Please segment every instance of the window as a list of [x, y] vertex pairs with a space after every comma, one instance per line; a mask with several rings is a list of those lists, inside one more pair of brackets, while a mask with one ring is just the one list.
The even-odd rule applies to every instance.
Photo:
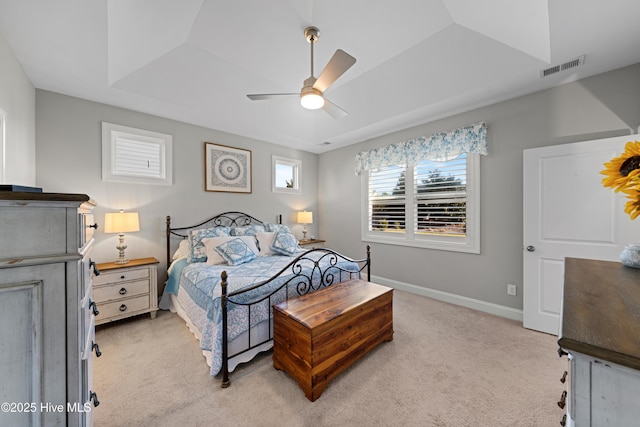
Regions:
[[290, 193], [301, 194], [301, 161], [297, 160], [285, 158], [273, 155], [272, 158], [273, 171], [272, 184], [272, 191], [275, 192]]
[[170, 135], [102, 122], [102, 177], [104, 181], [109, 181], [135, 183], [172, 185], [172, 136]]
[[363, 194], [363, 240], [376, 242], [473, 253], [479, 253], [480, 246], [479, 233], [479, 154], [464, 153], [449, 161], [425, 160], [412, 164], [383, 166], [369, 170], [362, 174]]

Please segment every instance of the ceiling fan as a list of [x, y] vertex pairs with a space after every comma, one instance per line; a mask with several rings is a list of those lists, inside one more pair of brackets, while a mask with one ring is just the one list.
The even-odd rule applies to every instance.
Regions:
[[311, 76], [304, 80], [303, 87], [299, 93], [254, 94], [246, 95], [250, 100], [261, 100], [272, 99], [284, 96], [299, 96], [301, 104], [304, 108], [311, 109], [317, 109], [321, 108], [335, 119], [341, 118], [347, 115], [347, 112], [329, 101], [322, 95], [328, 88], [333, 83], [352, 66], [356, 63], [356, 59], [342, 50], [338, 49], [318, 77], [314, 77], [314, 64], [313, 47], [319, 37], [319, 32], [318, 28], [311, 26], [304, 29], [304, 34], [311, 47]]

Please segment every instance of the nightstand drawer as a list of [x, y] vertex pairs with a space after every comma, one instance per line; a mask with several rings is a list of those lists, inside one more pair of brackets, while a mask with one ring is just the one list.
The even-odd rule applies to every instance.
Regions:
[[117, 317], [122, 315], [125, 317], [132, 313], [140, 311], [148, 311], [150, 307], [150, 303], [149, 294], [131, 298], [99, 305], [100, 314], [107, 318]]
[[144, 294], [148, 294], [150, 290], [150, 283], [148, 279], [130, 282], [116, 283], [104, 286], [95, 286], [93, 292], [95, 301], [100, 304], [109, 301]]
[[93, 281], [94, 287], [99, 285], [123, 282], [133, 280], [141, 279], [149, 277], [149, 267], [144, 267], [142, 268], [132, 269], [130, 268], [125, 270], [124, 267], [122, 270], [109, 272], [103, 272], [98, 276], [94, 276]]

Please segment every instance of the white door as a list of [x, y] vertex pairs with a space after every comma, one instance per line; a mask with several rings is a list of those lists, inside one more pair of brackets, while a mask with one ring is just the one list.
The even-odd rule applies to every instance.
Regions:
[[631, 221], [624, 211], [625, 197], [609, 188], [603, 187], [601, 183], [603, 177], [600, 173], [605, 163], [623, 152], [626, 142], [640, 140], [640, 135], [627, 136], [524, 150], [524, 186], [523, 317], [523, 327], [558, 335], [561, 307], [565, 257], [569, 257], [617, 261], [620, 253], [627, 244], [640, 242], [640, 221]]

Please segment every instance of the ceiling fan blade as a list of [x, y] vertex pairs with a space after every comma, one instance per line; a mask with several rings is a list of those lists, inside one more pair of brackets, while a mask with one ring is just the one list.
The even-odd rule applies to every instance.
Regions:
[[356, 60], [354, 57], [339, 49], [338, 49], [320, 74], [313, 86], [313, 88], [323, 92], [335, 81], [351, 67], [355, 64]]
[[252, 100], [259, 100], [276, 99], [282, 96], [290, 96], [294, 95], [296, 96], [300, 96], [300, 94], [298, 93], [277, 93], [275, 94], [248, 94], [247, 97]]
[[344, 117], [348, 114], [347, 112], [331, 102], [325, 98], [324, 99], [324, 103], [323, 110], [333, 117], [335, 119], [339, 119]]

